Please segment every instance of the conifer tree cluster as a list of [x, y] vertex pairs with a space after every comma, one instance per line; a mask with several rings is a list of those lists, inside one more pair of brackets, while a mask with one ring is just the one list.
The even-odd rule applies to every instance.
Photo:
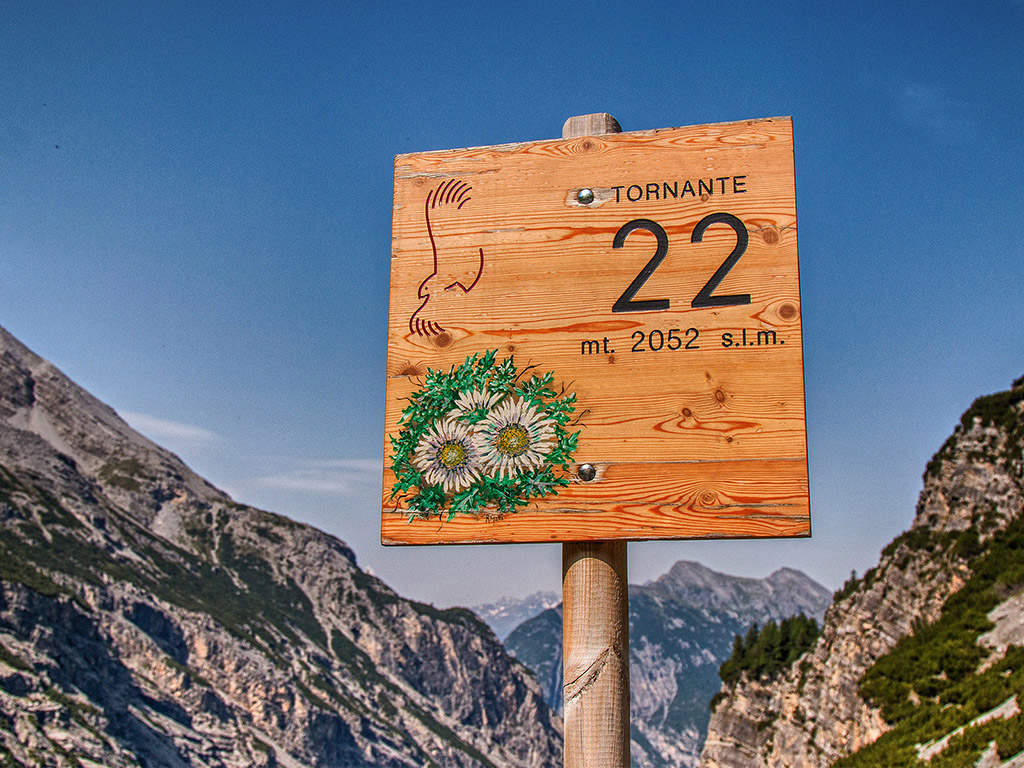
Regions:
[[719, 675], [726, 684], [734, 684], [745, 671], [750, 679], [764, 679], [773, 677], [791, 664], [813, 645], [820, 632], [817, 621], [802, 614], [783, 620], [780, 625], [770, 620], [761, 629], [755, 623], [744, 636], [735, 635], [731, 657], [720, 666]]

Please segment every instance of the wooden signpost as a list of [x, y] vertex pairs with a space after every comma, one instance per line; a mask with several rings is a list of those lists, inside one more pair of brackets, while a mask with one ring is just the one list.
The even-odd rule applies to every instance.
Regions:
[[563, 542], [566, 765], [628, 766], [628, 620], [625, 541], [654, 539], [792, 537], [810, 535], [792, 129], [788, 117], [622, 134], [609, 115], [588, 115], [567, 120], [561, 140], [401, 155], [395, 161], [382, 530], [383, 544]]

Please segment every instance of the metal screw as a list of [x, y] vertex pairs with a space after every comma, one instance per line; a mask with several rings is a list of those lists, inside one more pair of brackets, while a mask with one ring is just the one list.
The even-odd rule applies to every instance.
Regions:
[[578, 190], [577, 198], [578, 202], [584, 205], [588, 205], [594, 201], [595, 195], [592, 189], [586, 188]]
[[596, 469], [592, 464], [584, 463], [578, 467], [578, 476], [582, 481], [587, 482], [592, 481], [596, 475]]

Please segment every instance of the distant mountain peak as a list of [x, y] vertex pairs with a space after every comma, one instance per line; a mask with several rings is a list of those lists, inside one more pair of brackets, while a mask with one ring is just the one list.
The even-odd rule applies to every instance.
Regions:
[[473, 611], [479, 615], [493, 630], [503, 642], [513, 630], [522, 623], [548, 609], [560, 604], [561, 598], [557, 592], [547, 591], [537, 591], [523, 598], [506, 596], [495, 601], [473, 607]]
[[791, 568], [781, 568], [766, 578], [741, 577], [723, 574], [694, 561], [677, 561], [667, 573], [647, 585], [651, 590], [669, 595], [679, 602], [697, 610], [748, 614], [753, 610], [763, 617], [759, 621], [784, 618], [803, 611], [820, 619], [831, 596], [831, 592], [802, 572]]
[[789, 578], [793, 577], [801, 579], [805, 579], [809, 578], [804, 572], [787, 566], [784, 566], [771, 573], [767, 579], [785, 578]]
[[[141, 480], [159, 484], [157, 495], [171, 499], [182, 496], [206, 503], [231, 501], [229, 497], [196, 474], [176, 456], [135, 431], [110, 407], [76, 384], [56, 367], [27, 348], [5, 329], [0, 328], [0, 357], [4, 363], [0, 372], [0, 418], [13, 428], [32, 434], [61, 454], [72, 460], [78, 469], [107, 487], [108, 491], [118, 496], [138, 485]], [[157, 512], [150, 504], [134, 505], [142, 523], [148, 525]]]
[[725, 576], [722, 573], [715, 571], [699, 562], [687, 560], [679, 560], [673, 564], [667, 573], [662, 575], [659, 579], [683, 579], [700, 578], [704, 579]]
[[[696, 561], [677, 561], [664, 575], [644, 585], [630, 585], [630, 681], [632, 701], [633, 764], [639, 768], [696, 764], [710, 713], [706, 705], [719, 687], [718, 667], [731, 653], [734, 634], [744, 634], [752, 624], [781, 620], [800, 613], [820, 619], [831, 599], [831, 593], [798, 570], [785, 567], [766, 579], [744, 578], [719, 573]], [[549, 608], [515, 628], [505, 641], [508, 648], [535, 672], [550, 705], [561, 708], [561, 618], [557, 610]]]

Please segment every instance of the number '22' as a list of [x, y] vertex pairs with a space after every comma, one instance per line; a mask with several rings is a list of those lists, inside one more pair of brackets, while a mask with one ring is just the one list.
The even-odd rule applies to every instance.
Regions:
[[[729, 225], [736, 233], [737, 239], [736, 246], [690, 303], [692, 308], [707, 308], [751, 304], [750, 294], [714, 295], [714, 291], [743, 255], [749, 242], [749, 235], [743, 222], [732, 214], [721, 212], [710, 214], [699, 221], [695, 227], [691, 239], [692, 244], [701, 242], [706, 228], [718, 223]], [[670, 305], [670, 299], [657, 299], [635, 300], [634, 296], [662, 263], [668, 252], [668, 237], [662, 225], [649, 219], [635, 219], [622, 226], [617, 232], [613, 241], [613, 248], [621, 248], [629, 235], [640, 228], [653, 233], [657, 239], [657, 251], [612, 306], [612, 312], [633, 312], [667, 310]]]

